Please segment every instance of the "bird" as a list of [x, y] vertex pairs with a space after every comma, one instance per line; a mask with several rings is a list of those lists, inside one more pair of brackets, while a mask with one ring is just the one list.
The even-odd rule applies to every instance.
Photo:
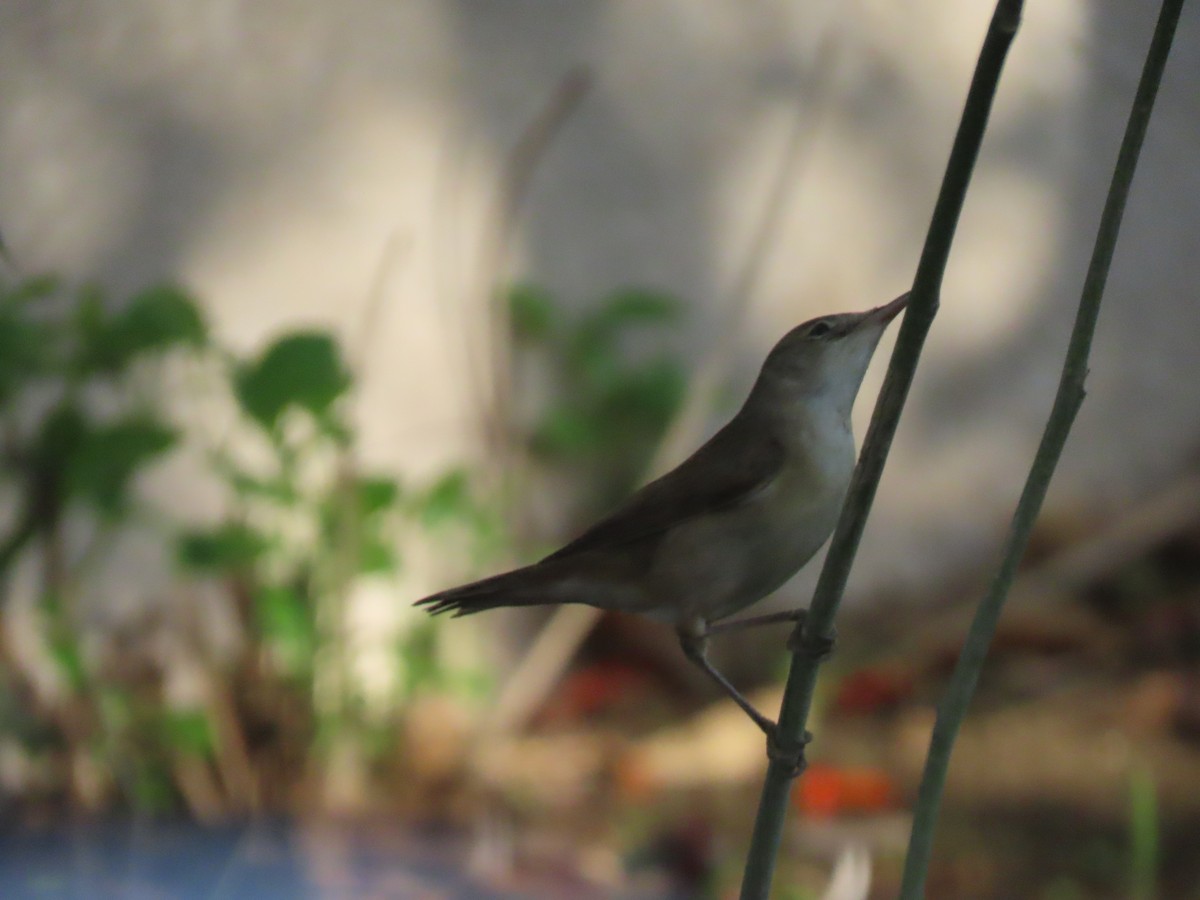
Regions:
[[776, 723], [757, 710], [707, 658], [708, 637], [721, 632], [782, 621], [803, 621], [805, 609], [747, 618], [729, 619], [781, 587], [813, 557], [834, 530], [854, 469], [856, 453], [850, 415], [864, 376], [884, 329], [908, 305], [908, 292], [887, 304], [862, 312], [819, 316], [790, 329], [771, 349], [742, 407], [721, 429], [674, 469], [640, 488], [619, 508], [537, 563], [436, 593], [415, 603], [432, 614], [470, 615], [497, 608], [585, 604], [602, 609], [640, 614], [673, 626], [685, 656], [714, 681], [772, 739]]

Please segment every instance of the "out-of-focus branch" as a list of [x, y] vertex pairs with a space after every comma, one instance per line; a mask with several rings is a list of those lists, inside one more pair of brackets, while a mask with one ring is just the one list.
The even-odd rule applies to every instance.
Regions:
[[[999, 0], [987, 32], [949, 159], [913, 285], [912, 295], [844, 506], [825, 561], [807, 619], [792, 638], [793, 655], [775, 739], [778, 744], [801, 751], [819, 665], [833, 636], [833, 623], [926, 336], [939, 304], [940, 289], [953, 238], [1007, 53], [1019, 25], [1022, 0]], [[767, 770], [747, 860], [741, 894], [742, 900], [767, 900], [783, 830], [794, 769], [785, 758], [772, 758]]]
[[933, 835], [953, 745], [971, 699], [1006, 598], [1069, 433], [1084, 396], [1090, 350], [1106, 282], [1130, 187], [1184, 0], [1165, 0], [1154, 32], [1112, 178], [1052, 410], [1011, 523], [999, 566], [987, 593], [980, 604], [939, 709], [922, 778], [901, 890], [903, 900], [918, 900], [922, 896], [932, 848]]
[[587, 70], [580, 68], [568, 73], [557, 86], [539, 113], [526, 127], [508, 154], [501, 172], [498, 195], [481, 244], [476, 281], [476, 295], [484, 301], [489, 330], [492, 386], [490, 407], [486, 415], [486, 436], [501, 472], [511, 459], [512, 398], [509, 312], [497, 294], [520, 215], [523, 210], [534, 175], [548, 148], [591, 89], [592, 79]]

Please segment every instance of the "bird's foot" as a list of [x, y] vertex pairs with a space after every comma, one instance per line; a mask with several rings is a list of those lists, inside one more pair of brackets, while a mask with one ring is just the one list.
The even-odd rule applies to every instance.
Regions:
[[[829, 635], [810, 635], [807, 628], [797, 627], [793, 632], [788, 642], [788, 649], [793, 653], [806, 653], [819, 662], [826, 659], [832, 654], [837, 638], [837, 629], [832, 626]], [[798, 622], [807, 622], [807, 610], [803, 610], [804, 615], [799, 618]]]
[[799, 777], [804, 771], [807, 765], [806, 756], [806, 747], [812, 740], [812, 733], [805, 731], [799, 742], [786, 741], [780, 734], [778, 725], [773, 723], [771, 728], [766, 730], [767, 738], [767, 757], [773, 763], [782, 763], [789, 778]]

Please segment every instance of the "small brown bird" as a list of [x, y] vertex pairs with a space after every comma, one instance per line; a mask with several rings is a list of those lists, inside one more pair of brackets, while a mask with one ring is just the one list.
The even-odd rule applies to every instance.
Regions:
[[886, 325], [908, 304], [908, 293], [886, 305], [868, 311], [817, 317], [791, 330], [772, 348], [744, 405], [728, 423], [678, 467], [637, 491], [623, 506], [559, 550], [535, 564], [432, 595], [416, 603], [434, 614], [453, 612], [456, 617], [495, 608], [575, 603], [645, 615], [674, 625], [684, 653], [722, 687], [770, 737], [775, 724], [756, 710], [706, 658], [706, 638], [719, 631], [803, 618], [804, 610], [721, 623], [771, 593], [799, 570], [831, 536], [856, 462], [849, 415], [869, 362]]

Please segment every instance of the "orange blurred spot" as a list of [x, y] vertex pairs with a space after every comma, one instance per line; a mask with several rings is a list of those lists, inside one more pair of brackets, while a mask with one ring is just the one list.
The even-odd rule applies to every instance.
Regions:
[[841, 768], [826, 764], [812, 763], [792, 790], [792, 802], [800, 812], [815, 817], [829, 817], [837, 815], [870, 813], [893, 808], [896, 801], [896, 792], [889, 776], [881, 769], [866, 767]]

